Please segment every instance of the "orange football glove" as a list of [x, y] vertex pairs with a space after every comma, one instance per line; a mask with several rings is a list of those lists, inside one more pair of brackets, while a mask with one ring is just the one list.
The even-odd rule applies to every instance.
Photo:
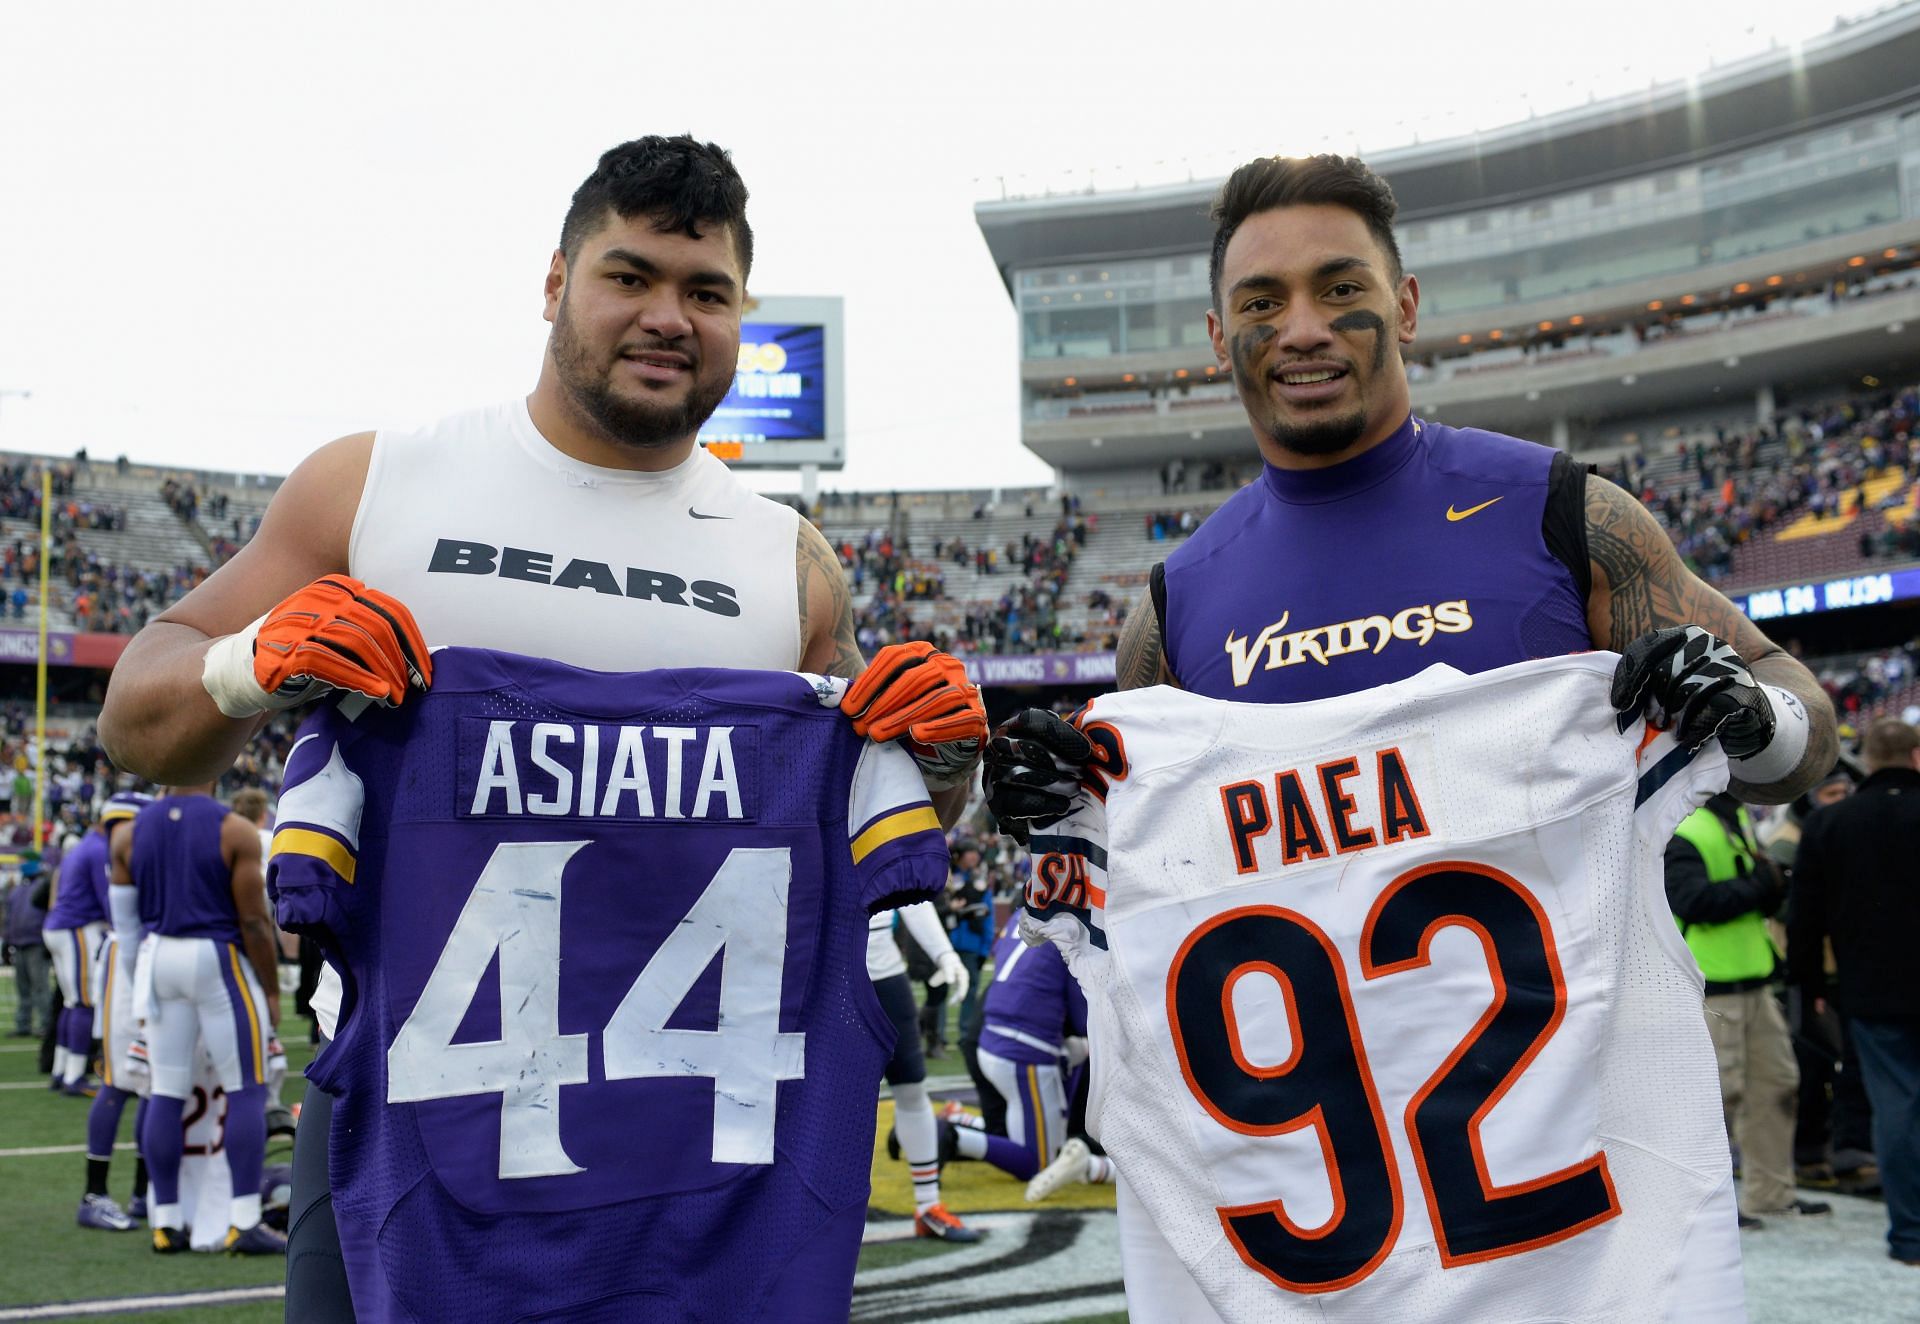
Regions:
[[931, 782], [940, 786], [956, 785], [970, 778], [988, 734], [988, 723], [978, 687], [968, 682], [962, 662], [922, 641], [887, 646], [878, 652], [868, 669], [850, 683], [839, 706], [851, 719], [856, 733], [876, 741], [900, 740]]
[[216, 641], [208, 650], [203, 668], [203, 684], [225, 715], [235, 718], [292, 707], [335, 689], [354, 692], [388, 707], [402, 702], [409, 684], [426, 688], [431, 682], [431, 661], [427, 646], [410, 612], [401, 602], [346, 575], [328, 575], [291, 594], [245, 630]]

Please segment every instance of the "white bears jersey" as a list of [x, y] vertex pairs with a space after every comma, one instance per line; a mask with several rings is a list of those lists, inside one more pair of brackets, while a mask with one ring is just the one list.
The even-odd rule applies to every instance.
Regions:
[[1680, 819], [1728, 781], [1717, 744], [1692, 755], [1636, 720], [1624, 733], [1606, 699], [1616, 655], [1591, 652], [1467, 675], [1439, 666], [1397, 684], [1305, 704], [1232, 704], [1160, 687], [1099, 698], [1076, 720], [1097, 751], [1071, 816], [1037, 833], [1022, 936], [1058, 944], [1092, 1009], [1090, 1125], [1172, 1253], [1146, 1272], [1179, 1275], [1160, 1293], [1123, 1265], [1135, 1309], [1201, 1293], [1227, 1321], [1716, 1321], [1745, 1319], [1730, 1163], [1699, 975], [1665, 905], [1661, 851]]

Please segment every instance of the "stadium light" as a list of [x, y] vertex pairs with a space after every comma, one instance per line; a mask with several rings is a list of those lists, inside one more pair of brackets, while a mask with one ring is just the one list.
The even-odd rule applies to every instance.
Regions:
[[1770, 287], [1776, 287], [1783, 283], [1783, 276], [1775, 274], [1767, 277], [1765, 283]]
[[1847, 266], [1851, 268], [1856, 268], [1865, 265], [1867, 259], [1863, 256], [1856, 255], [1848, 259]]
[[1569, 324], [1576, 327], [1584, 325], [1584, 315], [1574, 314], [1569, 319]]

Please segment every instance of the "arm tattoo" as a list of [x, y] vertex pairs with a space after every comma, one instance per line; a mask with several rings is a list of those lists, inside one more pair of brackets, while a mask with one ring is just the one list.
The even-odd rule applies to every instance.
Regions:
[[1588, 477], [1585, 519], [1594, 584], [1587, 608], [1589, 629], [1596, 646], [1619, 651], [1647, 631], [1674, 625], [1695, 624], [1731, 643], [1759, 680], [1796, 694], [1806, 706], [1812, 726], [1807, 751], [1798, 768], [1778, 782], [1758, 786], [1735, 781], [1732, 788], [1737, 797], [1756, 803], [1784, 803], [1832, 768], [1838, 751], [1834, 714], [1825, 692], [1805, 667], [1771, 641], [1723, 595], [1688, 570], [1662, 528], [1638, 501], [1605, 479]]
[[[827, 676], [853, 678], [867, 667], [856, 640], [851, 598], [842, 566], [823, 534], [802, 516], [798, 524], [796, 560], [799, 627], [803, 662], [813, 651], [813, 632], [815, 628], [830, 630], [833, 647], [831, 658], [818, 669]], [[828, 602], [824, 611], [814, 612], [810, 598], [817, 587], [824, 592]]]
[[1141, 688], [1163, 683], [1176, 684], [1165, 666], [1161, 631], [1150, 595], [1144, 594], [1125, 620], [1117, 646], [1116, 661], [1116, 689], [1123, 690]]

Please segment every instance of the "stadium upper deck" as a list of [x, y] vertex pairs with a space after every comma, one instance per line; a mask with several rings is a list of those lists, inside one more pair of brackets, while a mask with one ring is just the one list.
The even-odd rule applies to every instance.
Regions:
[[[1839, 29], [1796, 50], [1776, 50], [1674, 85], [1463, 138], [1366, 154], [1400, 199], [1399, 244], [1423, 292], [1419, 338], [1412, 348], [1415, 407], [1425, 415], [1491, 427], [1583, 449], [1619, 439], [1647, 416], [1715, 412], [1728, 423], [1749, 423], [1783, 398], [1909, 375], [1920, 353], [1920, 4], [1908, 4]], [[1021, 318], [1024, 440], [1061, 471], [1155, 470], [1176, 452], [1191, 458], [1246, 453], [1245, 421], [1206, 341], [1208, 207], [1217, 179], [1173, 187], [982, 202], [975, 214]]]

